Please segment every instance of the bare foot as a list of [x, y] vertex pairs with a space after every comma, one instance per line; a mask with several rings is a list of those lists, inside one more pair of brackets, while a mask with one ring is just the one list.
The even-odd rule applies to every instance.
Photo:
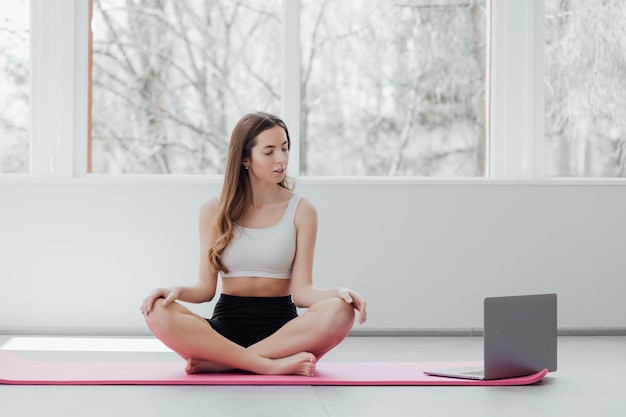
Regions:
[[193, 358], [188, 360], [186, 365], [185, 370], [187, 374], [213, 373], [226, 372], [234, 370], [234, 368], [215, 362], [205, 360], [195, 359]]
[[[290, 356], [277, 359], [265, 359], [267, 362], [265, 367], [261, 369], [258, 373], [262, 374], [285, 375], [294, 375], [313, 376], [315, 373], [315, 367], [317, 359], [313, 354], [307, 352], [303, 352]], [[187, 374], [214, 373], [233, 371], [232, 367], [215, 362], [193, 358], [188, 360], [185, 370]]]
[[273, 359], [269, 369], [263, 373], [279, 375], [293, 375], [314, 376], [315, 372], [315, 367], [317, 359], [313, 354], [307, 352], [303, 352], [294, 355], [278, 359]]

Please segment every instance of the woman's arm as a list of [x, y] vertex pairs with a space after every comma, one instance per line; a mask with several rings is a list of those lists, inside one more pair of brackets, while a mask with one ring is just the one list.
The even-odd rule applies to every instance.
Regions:
[[330, 289], [319, 289], [314, 287], [312, 275], [315, 245], [317, 234], [317, 212], [314, 206], [306, 199], [302, 199], [297, 209], [295, 222], [297, 231], [296, 252], [292, 272], [291, 292], [295, 303], [298, 307], [307, 308], [319, 301], [332, 298], [339, 298], [350, 304], [360, 313], [359, 322], [364, 323], [367, 317], [365, 301], [361, 295], [346, 288], [341, 287]]
[[215, 241], [216, 235], [214, 223], [217, 211], [217, 197], [203, 204], [200, 210], [199, 221], [199, 245], [200, 249], [199, 258], [199, 271], [198, 280], [196, 284], [192, 286], [182, 286], [167, 288], [157, 288], [144, 300], [141, 309], [144, 314], [149, 314], [153, 304], [158, 298], [163, 298], [163, 304], [166, 305], [177, 300], [193, 303], [200, 303], [212, 300], [216, 292], [217, 281], [218, 273], [211, 268], [208, 259], [208, 251]]
[[199, 217], [199, 271], [197, 284], [188, 291], [182, 291], [180, 301], [197, 302], [205, 302], [210, 301], [215, 297], [218, 277], [218, 272], [213, 269], [210, 264], [208, 254], [216, 239], [217, 235], [215, 227], [215, 220], [217, 215], [218, 205], [218, 199], [215, 197], [202, 205]]

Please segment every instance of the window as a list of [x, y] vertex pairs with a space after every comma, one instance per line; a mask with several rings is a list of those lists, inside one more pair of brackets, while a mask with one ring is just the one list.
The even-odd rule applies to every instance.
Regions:
[[29, 173], [29, 77], [30, 73], [29, 54], [29, 5], [28, 0], [16, 0], [0, 3], [0, 173]]
[[546, 0], [546, 92], [545, 132], [546, 140], [546, 176], [579, 177], [626, 177], [626, 30], [623, 23], [626, 19], [626, 7], [622, 1], [578, 0], [563, 1]]
[[[554, 177], [626, 177], [626, 152], [626, 31], [623, 27], [626, 9], [621, 1], [547, 0], [474, 1], [460, 0], [213, 0], [97, 0], [64, 2], [18, 0], [0, 3], [0, 173], [30, 173], [33, 178], [79, 179], [87, 173], [131, 173], [222, 174], [229, 134], [236, 120], [244, 113], [263, 109], [283, 115], [293, 133], [292, 175], [330, 176], [487, 177], [497, 180], [531, 181]], [[87, 40], [90, 25], [94, 40]]]
[[247, 1], [223, 0], [213, 2], [166, 0], [93, 0], [92, 170], [97, 173], [223, 174], [230, 133], [236, 121], [245, 113], [260, 110], [278, 113], [280, 104], [281, 61], [281, 5], [279, 0], [263, 0]]
[[485, 118], [486, 48], [486, 3], [453, 0], [441, 1], [340, 0], [322, 1], [309, 0], [302, 3], [301, 31], [302, 51], [300, 153], [301, 174], [322, 175], [440, 176], [484, 176], [486, 128]]
[[299, 32], [285, 35], [301, 38], [300, 51], [286, 60], [301, 60], [300, 101], [285, 103], [280, 90], [282, 79], [282, 4], [277, 0], [203, 2], [94, 0], [93, 23], [93, 108], [92, 151], [93, 173], [222, 173], [230, 131], [238, 118], [248, 111], [262, 110], [279, 113], [281, 106], [301, 108], [298, 146], [300, 175], [484, 176], [485, 156], [485, 5], [479, 2], [439, 1], [414, 2], [385, 1], [302, 1]]

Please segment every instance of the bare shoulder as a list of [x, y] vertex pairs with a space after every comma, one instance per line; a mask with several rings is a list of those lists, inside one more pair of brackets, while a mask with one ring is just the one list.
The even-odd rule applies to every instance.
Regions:
[[209, 220], [214, 219], [218, 210], [218, 206], [219, 200], [217, 196], [208, 200], [201, 205], [200, 210], [200, 216], [201, 220]]
[[299, 224], [317, 221], [317, 210], [313, 203], [307, 198], [303, 197], [300, 201], [297, 207], [296, 212], [296, 223]]
[[317, 210], [315, 206], [308, 198], [303, 196], [300, 201], [297, 208], [298, 211], [302, 211], [304, 213], [312, 214], [317, 212]]

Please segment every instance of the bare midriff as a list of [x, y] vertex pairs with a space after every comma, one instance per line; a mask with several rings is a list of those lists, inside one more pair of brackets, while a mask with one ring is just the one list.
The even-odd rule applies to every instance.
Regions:
[[228, 277], [222, 279], [222, 293], [235, 296], [246, 297], [275, 297], [286, 296], [290, 294], [290, 289], [291, 279], [262, 278], [258, 277]]

